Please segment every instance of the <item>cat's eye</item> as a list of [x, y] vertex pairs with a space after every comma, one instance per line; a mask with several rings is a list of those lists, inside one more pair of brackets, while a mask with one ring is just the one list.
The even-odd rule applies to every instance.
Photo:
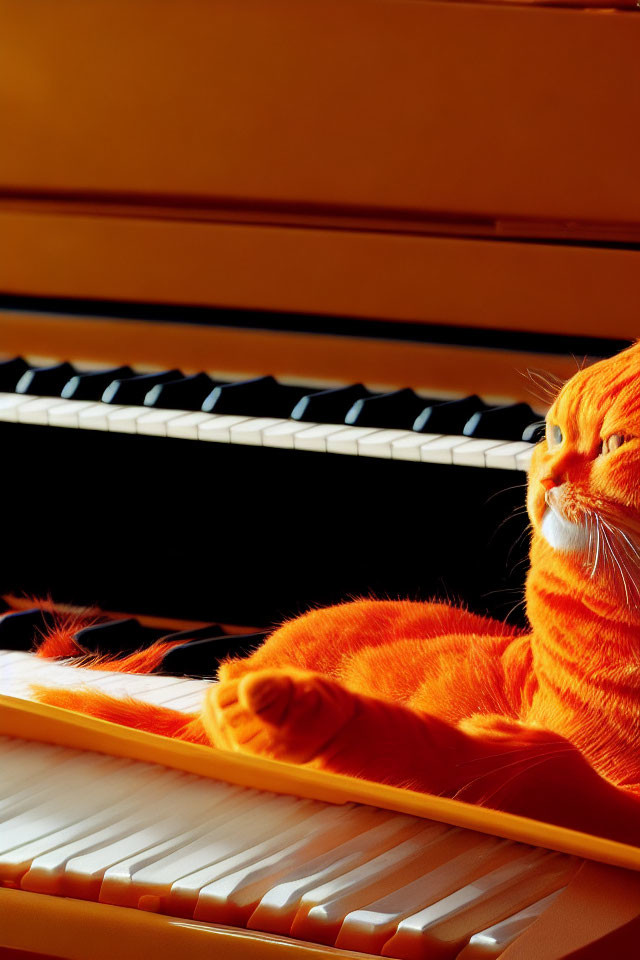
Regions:
[[625, 441], [625, 435], [619, 434], [613, 434], [602, 441], [601, 452], [603, 454], [608, 454], [618, 449]]
[[560, 445], [563, 440], [563, 436], [561, 428], [556, 424], [551, 424], [547, 423], [546, 430], [546, 437], [548, 446], [550, 449]]

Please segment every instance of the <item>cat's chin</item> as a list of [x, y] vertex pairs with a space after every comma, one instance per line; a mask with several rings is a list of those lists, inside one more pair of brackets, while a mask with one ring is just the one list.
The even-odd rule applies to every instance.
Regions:
[[551, 547], [559, 551], [576, 552], [589, 551], [589, 535], [585, 525], [570, 522], [551, 506], [548, 506], [543, 515], [541, 525], [541, 533]]

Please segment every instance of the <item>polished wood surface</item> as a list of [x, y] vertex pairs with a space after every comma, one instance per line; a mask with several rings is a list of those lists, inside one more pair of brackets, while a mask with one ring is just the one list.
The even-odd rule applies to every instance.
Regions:
[[0, 117], [5, 147], [0, 156], [0, 289], [5, 292], [269, 309], [513, 329], [634, 337], [640, 308], [640, 193], [637, 189], [640, 101], [640, 14], [620, 12], [405, 0], [277, 0], [153, 2], [46, 0], [36, 5], [0, 0]]
[[77, 297], [289, 311], [455, 325], [634, 339], [640, 332], [640, 254], [639, 250], [353, 231], [142, 219], [0, 212], [0, 289], [5, 293]]
[[185, 0], [93, 0], [44, 0], [37, 4], [1, 0], [0, 82], [4, 147], [0, 159], [0, 187], [5, 196], [70, 196], [98, 203], [129, 202], [202, 208], [222, 216], [227, 208], [250, 219], [257, 211], [276, 220], [290, 211], [363, 216], [369, 221], [408, 220], [431, 229], [464, 228], [521, 235], [523, 220], [556, 222], [556, 232], [592, 231], [595, 222], [639, 238], [640, 193], [637, 189], [637, 118], [640, 114], [640, 87], [637, 82], [640, 16], [628, 13], [409, 0]]

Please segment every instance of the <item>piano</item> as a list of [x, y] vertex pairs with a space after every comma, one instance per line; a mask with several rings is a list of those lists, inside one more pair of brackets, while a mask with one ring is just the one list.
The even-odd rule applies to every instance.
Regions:
[[[360, 596], [462, 599], [472, 609], [520, 623], [527, 546], [523, 507], [527, 460], [550, 395], [582, 362], [613, 354], [638, 336], [640, 209], [637, 187], [640, 16], [630, 3], [517, 4], [419, 0], [233, 0], [127, 1], [0, 0], [0, 354], [0, 436], [5, 464], [1, 590], [8, 613], [0, 622], [0, 667], [33, 671], [32, 638], [53, 621], [33, 597], [65, 609], [94, 608], [99, 619], [82, 637], [86, 649], [115, 654], [167, 635], [185, 641], [167, 653], [154, 697], [169, 677], [189, 685], [210, 682], [219, 656], [251, 650], [274, 624], [309, 607]], [[468, 934], [461, 957], [604, 957], [634, 953], [638, 912], [635, 851], [609, 857], [600, 838], [568, 842], [540, 825], [513, 826], [509, 818], [371, 787], [316, 780], [312, 800], [331, 803], [338, 797], [576, 857], [577, 871], [539, 916], [511, 914]], [[0, 955], [4, 960], [49, 955], [70, 959], [113, 949], [115, 925], [123, 956], [147, 936], [150, 952], [211, 951], [212, 938], [240, 956], [267, 956], [269, 950], [346, 957], [349, 941], [331, 947], [243, 925], [219, 928], [210, 919], [139, 909], [18, 889], [4, 873], [0, 904]], [[0, 721], [12, 753], [66, 729], [60, 749], [100, 751], [175, 768], [174, 745], [161, 744], [28, 703], [28, 683], [7, 680]], [[293, 770], [272, 772], [250, 762], [242, 787], [308, 796]], [[236, 784], [236, 759], [214, 756], [215, 776]], [[70, 933], [46, 940], [59, 921]]]

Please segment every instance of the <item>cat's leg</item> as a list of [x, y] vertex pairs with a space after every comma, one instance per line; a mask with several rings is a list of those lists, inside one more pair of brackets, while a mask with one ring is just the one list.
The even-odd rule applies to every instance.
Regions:
[[294, 669], [257, 671], [219, 685], [209, 692], [201, 718], [208, 733], [224, 731], [228, 746], [235, 750], [443, 796], [447, 796], [633, 844], [640, 845], [640, 799], [602, 779], [573, 744], [551, 731], [528, 727], [500, 716], [480, 716], [458, 726], [411, 708], [354, 693], [329, 678]]
[[216, 744], [224, 740], [231, 749], [403, 786], [425, 791], [442, 792], [452, 786], [452, 757], [466, 757], [472, 738], [446, 722], [403, 706], [356, 693], [328, 677], [295, 668], [258, 670], [218, 684], [207, 695], [202, 717], [205, 728]]

